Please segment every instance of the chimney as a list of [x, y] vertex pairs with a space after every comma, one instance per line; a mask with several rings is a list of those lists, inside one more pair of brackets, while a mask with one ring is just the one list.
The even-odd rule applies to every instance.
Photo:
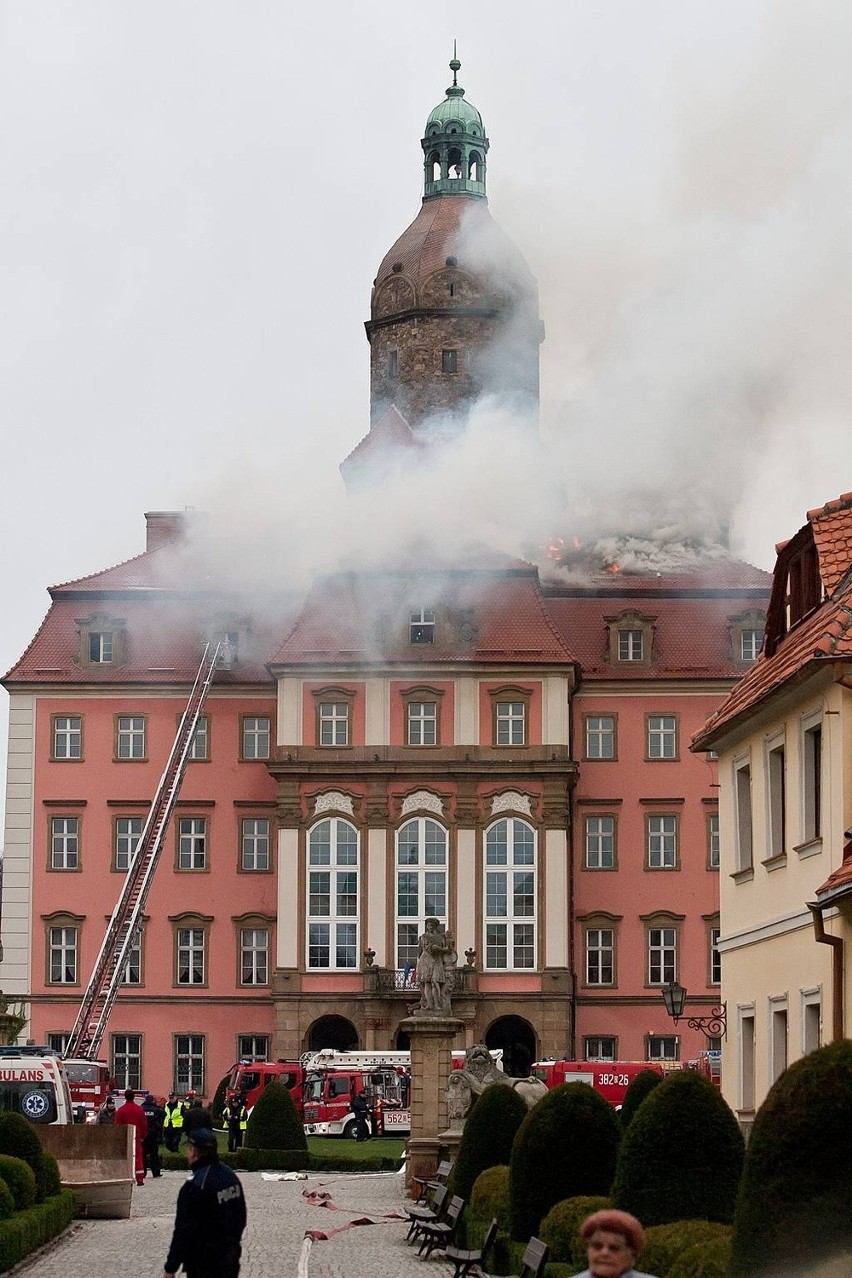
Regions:
[[186, 516], [185, 512], [154, 511], [145, 513], [146, 527], [146, 553], [159, 549], [164, 546], [177, 544], [182, 541], [185, 533]]

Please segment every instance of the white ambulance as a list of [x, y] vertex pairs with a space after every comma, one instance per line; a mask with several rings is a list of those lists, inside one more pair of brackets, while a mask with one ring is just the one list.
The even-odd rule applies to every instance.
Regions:
[[73, 1120], [72, 1102], [63, 1063], [57, 1054], [45, 1046], [30, 1046], [22, 1047], [5, 1045], [0, 1048], [0, 1113], [19, 1113], [35, 1124], [70, 1124]]

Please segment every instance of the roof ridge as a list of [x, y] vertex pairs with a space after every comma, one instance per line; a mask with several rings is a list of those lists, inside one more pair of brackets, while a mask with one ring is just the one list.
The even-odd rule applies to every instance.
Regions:
[[806, 517], [809, 522], [813, 522], [823, 517], [840, 511], [846, 509], [852, 509], [852, 492], [847, 492], [834, 499], [829, 500], [821, 507], [814, 508], [806, 512]]
[[49, 586], [48, 590], [52, 597], [54, 591], [62, 591], [96, 579], [116, 570], [127, 566], [143, 559], [147, 556], [154, 555], [164, 548], [162, 546], [152, 550], [145, 550], [122, 561], [119, 561], [93, 573], [60, 583]]

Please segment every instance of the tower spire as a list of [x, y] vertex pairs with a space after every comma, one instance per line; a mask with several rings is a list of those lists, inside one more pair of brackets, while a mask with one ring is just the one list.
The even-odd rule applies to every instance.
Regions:
[[453, 88], [457, 87], [457, 73], [461, 66], [461, 64], [457, 56], [456, 40], [454, 39], [453, 57], [449, 64], [450, 68], [453, 72]]
[[489, 144], [480, 113], [465, 96], [465, 90], [457, 83], [461, 63], [457, 55], [457, 41], [453, 41], [453, 56], [448, 65], [453, 73], [453, 82], [446, 90], [446, 97], [429, 115], [422, 144], [424, 155], [424, 198], [440, 195], [486, 196], [485, 178], [486, 156]]

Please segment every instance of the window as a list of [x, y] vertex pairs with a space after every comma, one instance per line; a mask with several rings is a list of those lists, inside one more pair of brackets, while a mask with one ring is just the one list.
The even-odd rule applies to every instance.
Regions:
[[647, 759], [652, 760], [675, 760], [677, 756], [677, 720], [675, 716], [648, 715], [647, 720]]
[[604, 716], [586, 716], [585, 723], [585, 750], [586, 758], [590, 760], [610, 760], [616, 758], [616, 721], [615, 716], [608, 715]]
[[501, 746], [521, 746], [525, 744], [525, 715], [526, 707], [524, 701], [499, 701], [495, 703], [496, 726], [496, 745]]
[[646, 1060], [656, 1062], [670, 1062], [678, 1060], [678, 1035], [648, 1035], [646, 1042]]
[[786, 780], [785, 747], [783, 741], [767, 751], [766, 761], [768, 810], [768, 841], [767, 854], [770, 858], [782, 856], [786, 849], [786, 804], [785, 800]]
[[337, 817], [323, 821], [311, 830], [308, 839], [308, 881], [307, 885], [308, 947], [307, 964], [310, 969], [354, 969], [358, 967], [359, 847], [358, 831], [348, 822]]
[[114, 866], [116, 870], [126, 872], [130, 867], [135, 857], [144, 826], [144, 818], [140, 816], [117, 817], [114, 824]]
[[802, 739], [803, 771], [803, 814], [804, 818], [803, 841], [807, 842], [821, 837], [822, 745], [822, 730], [821, 721], [805, 726]]
[[145, 758], [146, 749], [145, 736], [145, 716], [117, 716], [117, 725], [116, 758], [120, 760], [141, 760]]
[[802, 1046], [803, 1054], [808, 1054], [820, 1047], [821, 996], [820, 989], [816, 988], [802, 993], [802, 1013], [801, 1017], [802, 1033]]
[[406, 822], [396, 835], [396, 891], [397, 967], [403, 970], [415, 968], [422, 920], [433, 916], [446, 925], [447, 919], [447, 832], [433, 819], [419, 817]]
[[671, 925], [664, 927], [652, 927], [648, 929], [648, 985], [663, 985], [676, 981], [677, 971], [677, 929]]
[[399, 362], [397, 349], [388, 350], [388, 362], [387, 366], [388, 376], [391, 379], [395, 379], [398, 375]]
[[487, 830], [485, 854], [485, 969], [531, 969], [536, 965], [535, 930], [536, 900], [536, 834], [532, 827], [518, 818], [509, 818], [498, 821]]
[[246, 1034], [237, 1036], [237, 1055], [239, 1060], [267, 1061], [269, 1057], [269, 1036], [264, 1034]]
[[320, 746], [349, 746], [349, 702], [322, 702], [319, 704]]
[[707, 814], [707, 834], [708, 866], [712, 869], [718, 869], [720, 865], [720, 829], [718, 812]]
[[640, 662], [644, 660], [644, 631], [640, 629], [620, 629], [617, 633], [617, 646], [618, 660], [624, 662]]
[[762, 646], [764, 633], [762, 628], [743, 628], [740, 633], [740, 660], [744, 662], [752, 662], [756, 660], [760, 653]]
[[46, 1036], [46, 1044], [51, 1050], [56, 1052], [61, 1056], [65, 1056], [67, 1047], [71, 1037], [70, 1032], [48, 1032]]
[[49, 984], [76, 984], [78, 980], [78, 962], [79, 930], [78, 926], [53, 926], [48, 929], [49, 968]]
[[54, 715], [53, 720], [53, 760], [80, 760], [82, 756], [82, 717], [78, 715], [66, 716]]
[[458, 351], [455, 349], [444, 349], [442, 352], [442, 372], [446, 374], [455, 374], [458, 370]]
[[111, 631], [89, 631], [87, 647], [88, 659], [91, 664], [109, 664], [113, 662], [114, 644], [114, 637]]
[[755, 1101], [755, 1022], [753, 1008], [739, 1010], [739, 1073], [740, 1109], [746, 1112], [753, 1112]]
[[742, 761], [734, 764], [734, 795], [736, 814], [736, 828], [737, 844], [736, 871], [752, 870], [753, 864], [751, 783], [750, 768], [749, 761]]
[[177, 961], [177, 985], [206, 985], [206, 933], [204, 927], [178, 927], [176, 931]]
[[709, 929], [709, 985], [721, 985], [721, 955], [719, 951], [720, 927], [714, 926]]
[[190, 748], [189, 759], [195, 761], [207, 761], [209, 757], [209, 724], [207, 715], [200, 715], [193, 736]]
[[265, 716], [257, 717], [247, 716], [242, 719], [242, 758], [246, 760], [265, 760], [269, 758], [270, 752], [270, 718]]
[[437, 704], [433, 702], [419, 702], [409, 701], [407, 705], [407, 744], [414, 746], [431, 746], [437, 743]]
[[241, 869], [245, 871], [266, 871], [271, 868], [270, 855], [270, 822], [268, 818], [244, 818], [241, 822]]
[[594, 928], [586, 928], [586, 984], [591, 985], [612, 985], [614, 981], [614, 932], [612, 928]]
[[128, 951], [123, 980], [123, 985], [141, 985], [142, 953], [142, 930], [141, 926], [136, 929]]
[[611, 815], [594, 815], [584, 817], [585, 833], [585, 869], [615, 869], [615, 817]]
[[588, 1061], [614, 1061], [616, 1057], [616, 1039], [612, 1036], [592, 1036], [584, 1039], [584, 1058]]
[[410, 612], [409, 629], [409, 643], [414, 644], [432, 644], [434, 640], [435, 622], [434, 609], [421, 608]]
[[79, 854], [79, 818], [56, 816], [51, 818], [50, 826], [51, 838], [51, 870], [78, 870], [80, 865]]
[[786, 999], [781, 1000], [770, 1000], [770, 1084], [774, 1083], [787, 1067], [788, 1061], [788, 1012]]
[[677, 869], [678, 859], [678, 819], [676, 815], [648, 815], [647, 820], [647, 863], [649, 869]]
[[117, 1089], [122, 1090], [126, 1088], [141, 1089], [141, 1034], [113, 1034], [111, 1038], [111, 1070]]
[[241, 985], [266, 985], [268, 980], [269, 929], [264, 927], [240, 928]]
[[175, 1035], [175, 1091], [185, 1095], [191, 1088], [200, 1094], [204, 1094], [205, 1058], [205, 1036], [198, 1034]]
[[203, 870], [207, 868], [206, 848], [207, 842], [207, 819], [203, 817], [185, 817], [178, 820], [178, 870]]

